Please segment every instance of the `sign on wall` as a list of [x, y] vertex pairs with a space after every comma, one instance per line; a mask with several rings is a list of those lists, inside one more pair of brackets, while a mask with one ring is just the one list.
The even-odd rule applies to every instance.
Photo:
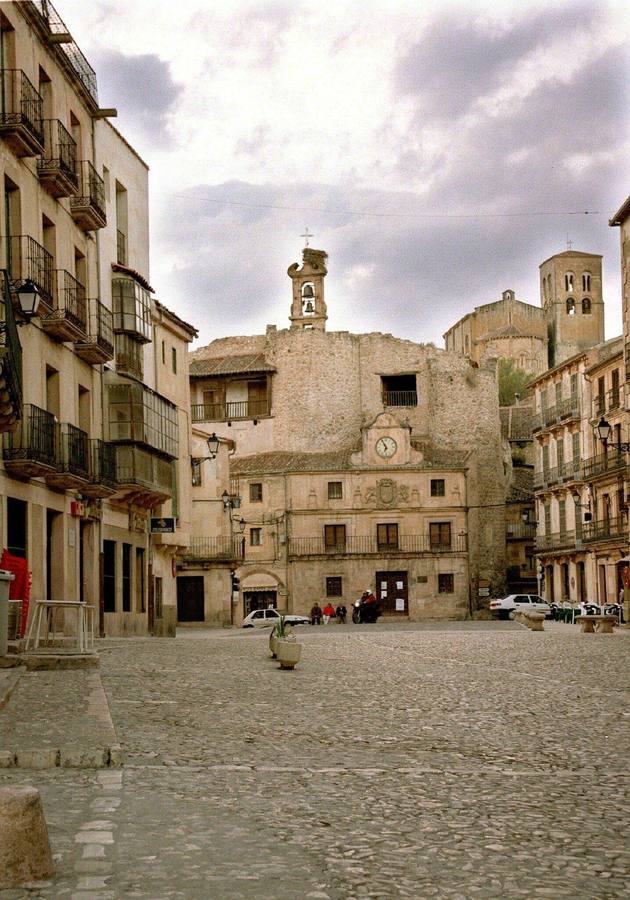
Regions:
[[150, 532], [153, 534], [171, 534], [175, 533], [175, 517], [151, 517], [150, 524]]

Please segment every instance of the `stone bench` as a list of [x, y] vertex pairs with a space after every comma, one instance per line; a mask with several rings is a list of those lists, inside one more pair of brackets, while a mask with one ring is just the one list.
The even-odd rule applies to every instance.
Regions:
[[517, 610], [515, 617], [516, 620], [525, 625], [532, 631], [544, 631], [543, 623], [546, 615], [542, 612], [525, 610]]
[[584, 633], [595, 633], [595, 625], [597, 633], [608, 634], [612, 634], [614, 625], [618, 624], [617, 616], [595, 614], [597, 615], [581, 615], [576, 617], [575, 621], [581, 625], [581, 631]]

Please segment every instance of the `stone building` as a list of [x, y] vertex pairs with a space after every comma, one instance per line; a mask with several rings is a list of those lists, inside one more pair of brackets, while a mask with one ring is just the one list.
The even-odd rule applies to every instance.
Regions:
[[[95, 74], [50, 2], [3, 2], [0, 9], [2, 108], [0, 112], [0, 174], [4, 189], [1, 253], [9, 287], [4, 309], [23, 283], [34, 282], [40, 296], [39, 314], [20, 331], [24, 371], [21, 416], [4, 435], [0, 473], [0, 538], [3, 547], [28, 560], [34, 598], [84, 600], [98, 609], [100, 630], [112, 634], [174, 630], [176, 593], [172, 555], [189, 538], [177, 535], [177, 546], [149, 542], [149, 509], [166, 515], [182, 509], [182, 533], [190, 519], [189, 445], [186, 438], [178, 445], [177, 430], [186, 423], [189, 404], [186, 350], [195, 331], [151, 298], [148, 276], [148, 181], [146, 165], [107, 119], [116, 112], [99, 106]], [[187, 477], [179, 478], [178, 465], [183, 465]]]
[[[307, 613], [313, 602], [331, 596], [350, 604], [368, 585], [378, 590], [390, 613], [417, 618], [437, 616], [465, 617], [477, 606], [479, 594], [502, 589], [505, 569], [500, 537], [505, 534], [505, 476], [494, 365], [474, 367], [458, 355], [379, 333], [327, 332], [324, 293], [326, 253], [306, 247], [301, 266], [291, 266], [292, 296], [289, 330], [269, 326], [265, 335], [222, 338], [190, 355], [192, 420], [204, 435], [214, 433], [235, 443], [230, 463], [231, 494], [238, 495], [244, 527], [245, 557], [231, 561], [240, 584], [238, 620], [255, 604], [273, 602], [285, 610]], [[223, 604], [213, 598], [204, 603], [207, 619]], [[193, 541], [212, 536], [194, 529]]]

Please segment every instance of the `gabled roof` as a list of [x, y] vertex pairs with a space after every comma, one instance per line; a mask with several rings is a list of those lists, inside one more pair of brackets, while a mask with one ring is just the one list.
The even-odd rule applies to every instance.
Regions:
[[503, 438], [509, 441], [531, 441], [533, 438], [532, 422], [533, 418], [533, 409], [531, 406], [519, 405], [500, 407], [501, 430]]
[[534, 467], [525, 466], [521, 467], [514, 467], [512, 471], [512, 479], [508, 493], [507, 502], [526, 502], [534, 499], [533, 483]]
[[218, 376], [236, 374], [256, 374], [276, 371], [275, 367], [267, 363], [263, 353], [246, 354], [190, 360], [190, 377], [199, 377]]

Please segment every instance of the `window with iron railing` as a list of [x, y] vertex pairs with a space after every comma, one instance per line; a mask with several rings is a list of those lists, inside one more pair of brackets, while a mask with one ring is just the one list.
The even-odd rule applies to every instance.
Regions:
[[2, 102], [0, 106], [0, 133], [5, 132], [9, 129], [20, 126], [26, 129], [40, 146], [44, 146], [43, 119], [43, 100], [40, 94], [22, 70], [14, 69], [1, 69], [0, 74], [0, 86]]
[[76, 191], [78, 187], [77, 166], [77, 151], [76, 142], [59, 119], [43, 119], [44, 152], [38, 160], [37, 167], [41, 175], [56, 171], [62, 172], [66, 179], [73, 184]]
[[324, 536], [325, 548], [327, 552], [343, 550], [345, 548], [346, 540], [346, 529], [345, 525], [334, 524], [324, 525]]
[[403, 406], [417, 406], [418, 400], [416, 381], [416, 374], [410, 374], [408, 375], [401, 375], [381, 376], [382, 401], [384, 406], [396, 407]]
[[429, 525], [429, 538], [431, 548], [446, 547], [451, 547], [451, 522], [431, 522]]

